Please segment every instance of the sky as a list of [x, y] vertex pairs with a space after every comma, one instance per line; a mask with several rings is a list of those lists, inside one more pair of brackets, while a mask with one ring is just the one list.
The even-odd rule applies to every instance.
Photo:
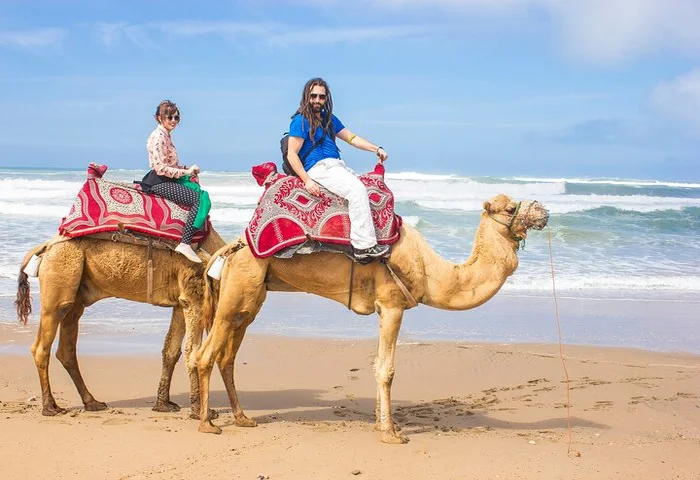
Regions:
[[[280, 164], [279, 141], [299, 103], [304, 82], [320, 75], [330, 84], [335, 113], [350, 130], [387, 149], [387, 170], [479, 176], [569, 177], [647, 179], [697, 182], [700, 178], [700, 19], [700, 0], [279, 0], [200, 1], [178, 0], [0, 0], [0, 167], [84, 168], [89, 162], [105, 163], [113, 169], [148, 169], [146, 139], [155, 126], [154, 109], [162, 98], [177, 102], [183, 120], [172, 136], [183, 164], [199, 164], [203, 171], [249, 171], [252, 166], [269, 160]], [[357, 171], [371, 170], [375, 157], [339, 142], [345, 161]]]

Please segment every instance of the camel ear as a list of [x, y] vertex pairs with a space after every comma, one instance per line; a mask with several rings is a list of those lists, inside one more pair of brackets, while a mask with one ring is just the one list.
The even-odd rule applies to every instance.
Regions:
[[489, 202], [488, 201], [484, 201], [483, 204], [483, 209], [488, 212], [490, 213], [490, 210], [491, 206]]

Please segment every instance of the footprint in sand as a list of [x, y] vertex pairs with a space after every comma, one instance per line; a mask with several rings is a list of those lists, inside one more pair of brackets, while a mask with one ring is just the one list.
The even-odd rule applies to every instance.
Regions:
[[109, 419], [102, 422], [103, 425], [121, 425], [125, 424], [130, 423], [130, 419], [124, 418], [111, 418], [113, 419]]
[[585, 410], [593, 410], [597, 411], [602, 410], [606, 410], [610, 409], [613, 405], [613, 401], [598, 401], [590, 408]]

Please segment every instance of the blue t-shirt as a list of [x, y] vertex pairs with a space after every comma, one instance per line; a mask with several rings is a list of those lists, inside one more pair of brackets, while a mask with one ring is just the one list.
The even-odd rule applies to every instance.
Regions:
[[[317, 128], [313, 141], [309, 135], [309, 122], [301, 114], [297, 114], [292, 118], [289, 129], [289, 135], [295, 137], [303, 138], [304, 142], [299, 152], [299, 156], [301, 160], [312, 147], [314, 142], [318, 142], [323, 134], [322, 128]], [[317, 163], [322, 160], [328, 158], [340, 159], [340, 151], [332, 138], [327, 133], [321, 144], [315, 147], [302, 162], [304, 169], [307, 171]], [[332, 115], [332, 125], [335, 133], [339, 132], [345, 128], [341, 121], [334, 115]]]

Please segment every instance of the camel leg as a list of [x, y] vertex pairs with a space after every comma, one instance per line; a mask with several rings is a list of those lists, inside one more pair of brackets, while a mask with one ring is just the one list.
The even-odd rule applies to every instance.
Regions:
[[254, 291], [236, 291], [228, 293], [222, 285], [221, 298], [227, 300], [219, 303], [213, 322], [213, 326], [202, 347], [198, 353], [198, 362], [199, 382], [201, 398], [199, 432], [221, 434], [221, 429], [212, 423], [207, 415], [209, 408], [209, 388], [211, 372], [215, 361], [219, 366], [229, 397], [237, 426], [251, 426], [252, 421], [246, 417], [241, 410], [233, 380], [233, 364], [236, 354], [244, 336], [246, 328], [253, 320], [263, 304], [266, 294], [265, 288]]
[[[197, 367], [197, 352], [202, 343], [202, 329], [199, 308], [184, 308], [185, 330], [185, 361], [190, 383], [190, 413], [189, 417], [193, 419], [200, 419], [200, 394], [199, 377]], [[220, 415], [214, 410], [210, 409], [208, 413], [210, 419], [216, 419]]]
[[36, 339], [31, 348], [31, 352], [34, 358], [35, 364], [37, 368], [42, 392], [42, 415], [47, 416], [54, 416], [66, 412], [66, 410], [58, 406], [52, 394], [49, 378], [49, 366], [51, 347], [55, 338], [59, 324], [59, 315], [57, 311], [52, 314], [46, 313], [42, 307], [41, 319]]
[[211, 373], [214, 363], [224, 352], [228, 343], [228, 338], [230, 334], [227, 330], [226, 322], [219, 318], [220, 314], [217, 311], [212, 328], [204, 343], [197, 354], [199, 358], [197, 364], [199, 377], [200, 399], [200, 420], [199, 431], [205, 433], [212, 433], [219, 434], [222, 432], [221, 428], [213, 424], [209, 416], [209, 386]]
[[409, 439], [396, 431], [391, 412], [391, 388], [395, 372], [394, 368], [396, 345], [404, 311], [399, 308], [379, 308], [380, 325], [378, 349], [374, 365], [375, 377], [377, 382], [378, 396], [378, 404], [376, 421], [379, 430], [382, 431], [382, 442], [386, 443], [397, 444], [407, 443]]
[[182, 343], [185, 336], [185, 319], [183, 311], [180, 307], [174, 307], [172, 313], [170, 326], [165, 338], [162, 353], [162, 367], [161, 376], [157, 392], [157, 396], [155, 404], [152, 410], [160, 412], [179, 412], [180, 406], [170, 400], [170, 391], [172, 378], [175, 367], [182, 353]]
[[89, 391], [86, 386], [78, 365], [76, 348], [79, 329], [79, 321], [84, 311], [83, 305], [74, 305], [70, 311], [64, 316], [60, 323], [60, 328], [59, 343], [56, 356], [70, 376], [80, 395], [86, 411], [99, 411], [107, 409], [107, 404], [96, 400]]
[[248, 324], [243, 326], [236, 328], [232, 336], [230, 336], [225, 356], [221, 358], [218, 364], [229, 398], [234, 418], [234, 425], [241, 427], [253, 427], [257, 426], [257, 422], [253, 419], [248, 418], [244, 413], [239, 401], [235, 386], [234, 365], [236, 356], [244, 337]]

